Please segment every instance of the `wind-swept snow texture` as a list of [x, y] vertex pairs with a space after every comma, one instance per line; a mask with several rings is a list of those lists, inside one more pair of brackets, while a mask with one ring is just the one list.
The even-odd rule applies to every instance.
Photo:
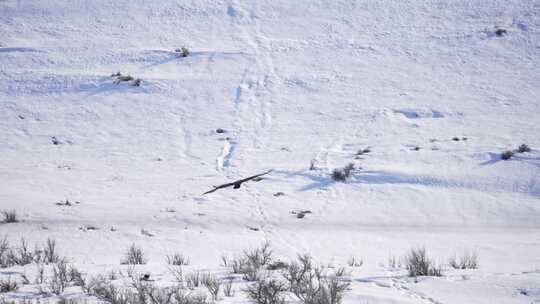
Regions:
[[[154, 273], [165, 270], [164, 254], [177, 250], [189, 256], [195, 268], [218, 269], [220, 255], [235, 253], [269, 239], [276, 253], [286, 260], [306, 251], [322, 262], [343, 266], [351, 255], [363, 259], [363, 266], [351, 272], [352, 284], [344, 303], [532, 303], [540, 302], [540, 2], [535, 0], [379, 1], [203, 1], [101, 1], [33, 1], [1, 0], [0, 9], [0, 210], [15, 209], [21, 222], [0, 225], [0, 233], [13, 242], [24, 236], [30, 244], [43, 243], [47, 237], [56, 239], [64, 254], [85, 269], [97, 273], [118, 264], [127, 247], [133, 242], [145, 248]], [[448, 256], [465, 251], [478, 252], [480, 269], [467, 271], [448, 270], [439, 278], [407, 279], [405, 271], [386, 267], [389, 256], [400, 257], [415, 246], [425, 246], [436, 260], [445, 263]], [[209, 188], [274, 168], [263, 180], [201, 196]], [[358, 167], [346, 183], [333, 182], [330, 172], [351, 162]], [[139, 88], [126, 83], [115, 84], [111, 74], [117, 72], [142, 79]], [[533, 149], [504, 161], [499, 154], [525, 143]], [[186, 46], [191, 55], [182, 59], [173, 50]], [[18, 291], [6, 294], [7, 299], [20, 299]], [[303, 219], [291, 213], [310, 209]], [[56, 202], [81, 202], [70, 206], [56, 206]], [[372, 152], [356, 155], [358, 150], [369, 147]], [[507, 30], [501, 37], [495, 33], [497, 29]], [[99, 230], [78, 229], [90, 225]]]

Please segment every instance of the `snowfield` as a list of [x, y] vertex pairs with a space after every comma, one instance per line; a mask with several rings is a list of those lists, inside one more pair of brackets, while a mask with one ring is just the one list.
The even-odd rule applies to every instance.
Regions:
[[[540, 303], [540, 2], [536, 0], [302, 1], [135, 0], [127, 1], [0, 0], [0, 211], [15, 210], [20, 222], [0, 224], [0, 237], [17, 247], [22, 236], [32, 248], [54, 238], [61, 254], [88, 276], [129, 268], [119, 263], [132, 242], [143, 249], [149, 263], [135, 267], [137, 272], [148, 273], [158, 286], [174, 284], [164, 257], [178, 251], [191, 259], [183, 272], [208, 271], [220, 277], [228, 276], [231, 268], [221, 265], [221, 256], [234, 256], [269, 241], [276, 257], [287, 262], [306, 252], [319, 264], [347, 268], [348, 289], [343, 304], [422, 303]], [[0, 293], [0, 301], [56, 302], [63, 298], [99, 301], [73, 285], [60, 294], [42, 293], [35, 282], [38, 266], [34, 263], [0, 268], [0, 280], [18, 280], [18, 289]], [[442, 277], [409, 277], [400, 260], [413, 248], [425, 247], [430, 257], [444, 269]], [[469, 252], [478, 254], [479, 268], [460, 270], [449, 267], [448, 258]], [[221, 303], [250, 303], [244, 291], [249, 284], [236, 274], [233, 285], [235, 297], [218, 296]], [[208, 189], [272, 169], [270, 175], [202, 196]], [[332, 171], [351, 163], [357, 167], [345, 183], [331, 179]], [[533, 149], [502, 161], [501, 153], [523, 144]], [[132, 81], [115, 84], [115, 72], [141, 79], [140, 87], [131, 85]], [[187, 46], [191, 55], [183, 58], [174, 50]], [[347, 266], [352, 256], [362, 261], [360, 268]], [[301, 303], [295, 296], [287, 295], [287, 303]], [[31, 284], [23, 284], [23, 275], [29, 278]]]

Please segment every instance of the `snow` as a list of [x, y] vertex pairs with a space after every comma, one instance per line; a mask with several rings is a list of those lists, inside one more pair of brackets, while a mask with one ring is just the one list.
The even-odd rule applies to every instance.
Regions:
[[[364, 260], [362, 267], [350, 269], [352, 285], [343, 303], [540, 303], [540, 101], [540, 2], [532, 0], [454, 1], [170, 1], [28, 1], [0, 0], [0, 210], [16, 210], [22, 222], [0, 225], [0, 234], [17, 243], [22, 236], [31, 244], [43, 244], [48, 237], [56, 239], [60, 250], [82, 269], [91, 273], [120, 268], [119, 262], [130, 243], [141, 245], [150, 259], [146, 268], [156, 276], [166, 276], [165, 254], [180, 251], [191, 258], [191, 268], [224, 272], [219, 256], [236, 254], [269, 239], [276, 254], [286, 261], [305, 251], [321, 262], [343, 267], [352, 255]], [[442, 278], [407, 278], [405, 270], [388, 268], [388, 257], [401, 258], [411, 247], [425, 246], [430, 256], [444, 264], [450, 256], [471, 250], [478, 253], [480, 266], [478, 270], [445, 270]], [[245, 182], [240, 189], [224, 189], [202, 196], [209, 188], [271, 169], [275, 170], [259, 182]], [[331, 181], [330, 172], [351, 162], [360, 167], [345, 184]], [[140, 87], [114, 82], [110, 75], [117, 72], [143, 79]], [[524, 143], [534, 149], [503, 162], [499, 155]], [[0, 270], [0, 279], [14, 272], [35, 272], [35, 265]], [[36, 291], [27, 286], [4, 296], [13, 299]], [[245, 295], [237, 291], [237, 297], [222, 302], [246, 303]], [[174, 50], [186, 46], [191, 55], [181, 59]], [[290, 212], [310, 209], [302, 220]], [[66, 200], [81, 202], [72, 206], [55, 205]], [[501, 38], [495, 34], [497, 27], [508, 30]], [[371, 152], [357, 156], [357, 151], [369, 147]], [[100, 230], [79, 230], [90, 225]], [[142, 228], [154, 236], [142, 235]]]

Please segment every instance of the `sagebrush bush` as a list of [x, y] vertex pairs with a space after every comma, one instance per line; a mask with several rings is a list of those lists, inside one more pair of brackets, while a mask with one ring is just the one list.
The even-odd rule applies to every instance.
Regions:
[[243, 257], [236, 257], [231, 259], [226, 262], [225, 266], [228, 266], [232, 268], [232, 272], [235, 274], [242, 274], [244, 269], [246, 268], [247, 263], [246, 259], [242, 256]]
[[180, 57], [188, 57], [190, 53], [190, 51], [185, 47], [181, 47], [183, 48], [177, 49], [175, 51], [180, 54]]
[[4, 293], [13, 291], [17, 290], [18, 286], [18, 283], [14, 280], [11, 279], [11, 275], [10, 277], [9, 275], [7, 279], [0, 279], [0, 293]]
[[518, 147], [517, 152], [521, 153], [530, 152], [531, 150], [531, 149], [528, 145], [524, 144], [523, 144]]
[[17, 250], [13, 250], [11, 254], [12, 263], [16, 265], [20, 265], [23, 266], [29, 264], [31, 264], [35, 260], [37, 255], [39, 254], [39, 250], [37, 248], [33, 251], [29, 250], [28, 246], [24, 238], [21, 238], [21, 244], [20, 246]]
[[363, 260], [361, 259], [356, 258], [355, 256], [351, 256], [347, 261], [347, 265], [351, 267], [361, 267], [363, 264]]
[[3, 210], [2, 213], [2, 219], [3, 217], [2, 223], [14, 223], [19, 222], [18, 217], [17, 219], [17, 214], [15, 210]]
[[177, 286], [173, 287], [161, 287], [155, 286], [152, 282], [148, 282], [137, 280], [133, 280], [131, 288], [117, 288], [112, 282], [99, 278], [94, 280], [96, 283], [89, 290], [88, 294], [96, 297], [111, 304], [209, 304], [206, 296], [202, 294], [195, 294], [187, 293]]
[[409, 277], [424, 276], [442, 276], [442, 270], [434, 265], [433, 261], [427, 256], [425, 248], [412, 248], [405, 259], [405, 266], [408, 271]]
[[11, 260], [9, 256], [10, 254], [10, 248], [9, 243], [7, 239], [7, 236], [4, 236], [0, 241], [0, 266], [1, 268], [5, 268], [11, 266]]
[[[41, 278], [42, 282], [45, 283], [45, 290], [41, 290], [58, 295], [62, 294], [67, 287], [74, 286], [79, 286], [84, 289], [86, 283], [82, 274], [74, 265], [68, 264], [67, 259], [64, 258], [56, 263], [52, 264], [52, 273], [50, 277], [45, 278]], [[40, 275], [43, 276], [43, 273]]]
[[186, 283], [189, 288], [196, 288], [202, 285], [203, 283], [209, 275], [208, 273], [197, 270], [197, 271], [187, 274], [184, 279], [185, 279]]
[[76, 286], [80, 286], [84, 285], [84, 278], [82, 272], [73, 265], [71, 265], [73, 264], [69, 265], [67, 276], [69, 282], [71, 282]]
[[167, 264], [172, 265], [180, 266], [189, 265], [189, 258], [180, 253], [176, 252], [166, 257], [167, 261]]
[[260, 279], [260, 268], [253, 264], [247, 264], [247, 267], [243, 269], [243, 279], [249, 282], [251, 282], [256, 281]]
[[501, 155], [501, 159], [505, 160], [509, 160], [514, 154], [514, 152], [509, 150], [504, 152]]
[[216, 277], [212, 275], [207, 275], [203, 277], [202, 284], [205, 286], [212, 297], [213, 300], [216, 301], [219, 299], [219, 292], [221, 288], [222, 282], [221, 280], [220, 280]]
[[132, 290], [126, 289], [121, 289], [112, 284], [110, 281], [102, 280], [98, 279], [94, 279], [91, 286], [88, 287], [87, 292], [90, 295], [92, 295], [103, 301], [105, 301], [111, 304], [131, 304], [140, 303], [139, 298]]
[[282, 304], [286, 303], [285, 293], [287, 290], [286, 284], [275, 279], [270, 279], [266, 280], [261, 280], [257, 281], [248, 287], [247, 290], [248, 297], [256, 303], [259, 304]]
[[244, 255], [250, 264], [252, 264], [258, 266], [259, 268], [266, 265], [271, 262], [273, 253], [269, 242], [264, 242], [261, 247], [252, 250], [244, 251]]
[[234, 278], [233, 276], [229, 276], [224, 280], [223, 287], [223, 292], [226, 297], [233, 297], [235, 293], [235, 291], [233, 288]]
[[47, 239], [46, 245], [44, 249], [42, 251], [42, 255], [39, 259], [46, 263], [46, 264], [53, 263], [57, 263], [63, 260], [58, 253], [57, 249], [56, 248], [56, 241], [52, 239]]
[[478, 258], [476, 253], [463, 253], [459, 258], [459, 259], [454, 256], [449, 259], [449, 264], [452, 268], [457, 269], [474, 269], [478, 268]]
[[496, 35], [500, 37], [505, 36], [503, 35], [507, 34], [507, 30], [503, 29], [497, 29], [495, 32]]
[[125, 255], [123, 260], [121, 260], [121, 264], [136, 265], [146, 264], [147, 263], [147, 259], [146, 259], [142, 248], [138, 247], [134, 244], [132, 244], [128, 249]]
[[175, 281], [181, 285], [182, 287], [184, 280], [183, 271], [181, 266], [175, 265], [171, 265], [173, 266], [168, 267], [169, 273], [174, 277]]
[[343, 171], [340, 169], [334, 169], [332, 172], [332, 179], [335, 181], [341, 182], [345, 182], [347, 178]]
[[62, 294], [64, 292], [65, 288], [69, 286], [68, 265], [65, 260], [57, 263], [53, 264], [52, 269], [52, 276], [45, 280], [45, 284], [48, 292], [58, 295]]
[[47, 242], [46, 247], [39, 249], [36, 245], [33, 251], [29, 249], [29, 247], [24, 238], [21, 239], [20, 247], [11, 247], [5, 236], [3, 239], [0, 239], [0, 267], [3, 268], [18, 265], [24, 266], [33, 263], [46, 263], [44, 264], [56, 263], [62, 260], [56, 250], [56, 244], [54, 240], [48, 239]]
[[354, 164], [350, 163], [349, 164], [342, 168], [337, 168], [333, 170], [331, 176], [334, 181], [343, 182], [344, 182], [350, 177], [351, 173], [355, 168]]
[[344, 279], [345, 271], [342, 267], [330, 273], [326, 273], [324, 268], [313, 265], [310, 255], [299, 255], [297, 262], [291, 263], [284, 273], [284, 278], [289, 282], [289, 290], [299, 299], [306, 304], [338, 304], [342, 301], [344, 294], [351, 284]]
[[258, 280], [260, 271], [262, 268], [271, 263], [273, 253], [269, 242], [265, 242], [258, 248], [250, 250], [244, 250], [243, 255], [232, 259], [230, 261], [223, 257], [222, 258], [223, 261], [222, 264], [230, 266], [232, 269], [233, 273], [242, 274], [244, 279], [247, 281], [254, 281]]

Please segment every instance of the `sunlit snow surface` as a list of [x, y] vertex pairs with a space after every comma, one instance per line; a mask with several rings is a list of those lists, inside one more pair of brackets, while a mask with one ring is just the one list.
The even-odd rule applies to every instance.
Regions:
[[[23, 236], [32, 247], [53, 237], [62, 253], [84, 271], [94, 275], [118, 268], [126, 248], [133, 242], [143, 247], [150, 263], [139, 267], [164, 284], [171, 280], [164, 256], [178, 250], [192, 259], [185, 272], [203, 268], [224, 276], [228, 269], [220, 266], [220, 259], [270, 240], [276, 256], [288, 261], [304, 251], [325, 265], [346, 266], [351, 255], [363, 260], [363, 267], [349, 268], [352, 285], [343, 303], [540, 303], [540, 1], [351, 1], [167, 1], [29, 1], [1, 0], [0, 5], [0, 210], [16, 210], [21, 222], [0, 225], [0, 234], [16, 245]], [[410, 248], [422, 246], [441, 265], [454, 255], [476, 251], [480, 265], [478, 270], [454, 270], [445, 265], [444, 277], [408, 278], [405, 270], [388, 267], [389, 257], [401, 258]], [[275, 170], [259, 182], [247, 182], [239, 189], [226, 188], [204, 196], [200, 195], [215, 186], [269, 170]], [[332, 170], [353, 162], [358, 168], [346, 183], [335, 183], [330, 177]], [[42, 297], [33, 284], [0, 296], [10, 300]], [[0, 278], [36, 274], [36, 265], [0, 269]], [[111, 74], [118, 72], [143, 80], [139, 88], [126, 83], [115, 84]], [[522, 143], [534, 149], [503, 162], [500, 152], [516, 149]], [[222, 303], [247, 303], [240, 280], [235, 298], [222, 297]], [[174, 50], [185, 46], [192, 52], [182, 59]], [[302, 220], [292, 213], [310, 209]], [[66, 293], [73, 298], [82, 293], [75, 288]], [[507, 31], [502, 37], [494, 33], [499, 27]], [[57, 206], [69, 199], [73, 206]], [[370, 153], [355, 155], [367, 147]]]

